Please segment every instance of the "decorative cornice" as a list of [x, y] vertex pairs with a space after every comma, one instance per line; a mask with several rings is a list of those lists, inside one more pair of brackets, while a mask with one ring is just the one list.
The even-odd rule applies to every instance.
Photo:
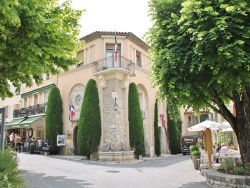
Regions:
[[[149, 46], [142, 40], [131, 32], [116, 32], [116, 35], [119, 36], [125, 36], [126, 38], [127, 39], [134, 43], [140, 47], [144, 50], [148, 52], [149, 48]], [[96, 31], [81, 38], [80, 40], [84, 40], [86, 44], [87, 43], [90, 42], [99, 38], [101, 38], [102, 35], [108, 35], [112, 36], [113, 35], [114, 37], [115, 33], [115, 32], [100, 31]]]

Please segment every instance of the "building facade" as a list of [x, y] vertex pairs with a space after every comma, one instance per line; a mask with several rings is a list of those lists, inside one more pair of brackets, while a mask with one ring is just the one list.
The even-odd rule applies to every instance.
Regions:
[[[77, 136], [78, 122], [83, 98], [86, 85], [90, 79], [94, 79], [97, 84], [100, 102], [100, 106], [102, 126], [102, 132], [101, 141], [98, 152], [101, 159], [107, 160], [111, 160], [115, 159], [120, 160], [132, 158], [133, 149], [129, 144], [128, 100], [128, 92], [129, 84], [134, 82], [137, 86], [143, 122], [145, 143], [146, 155], [154, 157], [154, 106], [156, 99], [156, 95], [158, 88], [153, 88], [148, 77], [150, 68], [152, 64], [149, 55], [147, 44], [132, 33], [118, 32], [94, 32], [82, 38], [84, 43], [77, 56], [81, 60], [79, 64], [71, 67], [69, 71], [64, 71], [59, 75], [50, 76], [46, 74], [43, 84], [39, 86], [35, 85], [29, 88], [23, 87], [20, 93], [13, 98], [1, 101], [1, 105], [7, 109], [9, 115], [6, 121], [6, 127], [7, 133], [13, 132], [19, 132], [25, 138], [29, 138], [33, 130], [32, 136], [36, 138], [44, 139], [46, 106], [50, 88], [56, 86], [59, 88], [63, 102], [63, 134], [66, 135], [66, 143], [61, 149], [62, 154], [78, 154]], [[165, 102], [159, 102], [158, 106], [159, 118], [159, 124], [161, 132], [161, 146], [162, 153], [169, 153], [168, 142], [166, 135], [166, 128], [162, 127], [162, 121], [160, 117], [166, 117], [166, 107]]]

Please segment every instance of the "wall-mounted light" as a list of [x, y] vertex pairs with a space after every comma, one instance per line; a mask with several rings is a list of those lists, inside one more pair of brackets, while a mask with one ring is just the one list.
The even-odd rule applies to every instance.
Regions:
[[114, 104], [114, 110], [116, 111], [118, 109], [118, 105], [116, 101], [116, 99], [115, 97]]
[[112, 97], [114, 100], [114, 110], [116, 111], [118, 109], [118, 105], [116, 99], [117, 101], [117, 92], [114, 90], [112, 93]]

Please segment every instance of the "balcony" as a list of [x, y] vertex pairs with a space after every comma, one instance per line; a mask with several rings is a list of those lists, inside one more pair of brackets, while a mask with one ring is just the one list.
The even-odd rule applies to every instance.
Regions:
[[45, 106], [47, 105], [43, 104], [38, 104], [34, 106], [28, 106], [30, 107], [18, 109], [13, 111], [13, 118], [25, 117], [33, 115], [44, 114], [45, 112]]
[[115, 56], [111, 56], [106, 58], [93, 62], [94, 66], [93, 67], [93, 74], [96, 75], [96, 74], [104, 71], [113, 70], [121, 70], [130, 75], [131, 76], [135, 76], [135, 64], [130, 60], [129, 60], [122, 56], [118, 56], [118, 58], [115, 62], [114, 57]]

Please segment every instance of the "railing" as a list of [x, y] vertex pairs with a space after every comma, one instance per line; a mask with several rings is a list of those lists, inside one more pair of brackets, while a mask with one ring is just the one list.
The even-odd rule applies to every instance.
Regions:
[[13, 111], [13, 118], [24, 117], [32, 115], [43, 114], [45, 113], [45, 108], [46, 104], [38, 104], [34, 106], [28, 106], [30, 107], [18, 109]]
[[135, 71], [135, 65], [132, 61], [125, 58], [126, 57], [118, 56], [117, 60], [114, 59], [114, 56], [111, 56], [106, 58], [93, 62], [94, 66], [93, 67], [93, 72], [94, 74], [105, 70], [112, 69], [122, 69], [126, 71], [131, 75], [134, 75]]

